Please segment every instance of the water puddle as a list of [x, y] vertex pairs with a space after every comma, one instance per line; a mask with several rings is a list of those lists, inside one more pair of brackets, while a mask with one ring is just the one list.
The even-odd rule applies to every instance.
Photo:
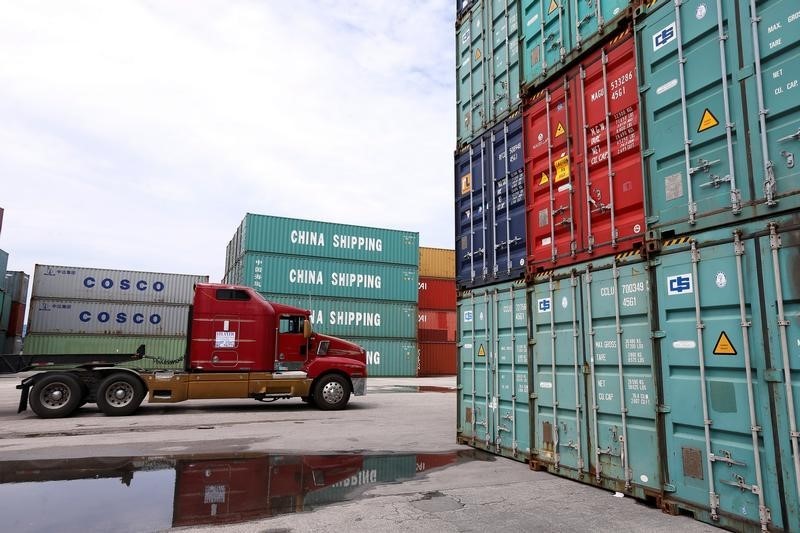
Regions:
[[428, 392], [443, 393], [456, 393], [456, 387], [438, 386], [426, 386], [404, 385], [394, 385], [380, 386], [370, 387], [367, 394], [378, 393], [406, 393], [410, 392], [415, 393], [424, 393]]
[[113, 531], [148, 531], [176, 527], [244, 522], [288, 513], [307, 512], [328, 504], [359, 499], [370, 486], [406, 481], [436, 469], [474, 460], [491, 460], [491, 456], [474, 450], [445, 453], [390, 455], [293, 455], [241, 454], [233, 457], [208, 455], [73, 459], [0, 462], [0, 499], [3, 503], [3, 530], [15, 532], [57, 530], [62, 532]]

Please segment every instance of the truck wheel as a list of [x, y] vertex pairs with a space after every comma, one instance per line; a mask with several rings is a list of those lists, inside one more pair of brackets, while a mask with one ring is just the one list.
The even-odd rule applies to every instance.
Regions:
[[42, 418], [59, 418], [68, 416], [77, 409], [83, 396], [83, 389], [81, 383], [75, 376], [65, 373], [54, 373], [45, 375], [35, 383], [32, 389], [30, 399], [30, 405], [35, 414]]
[[98, 387], [96, 402], [101, 411], [108, 416], [125, 416], [135, 413], [145, 396], [145, 387], [137, 377], [126, 373], [115, 373], [105, 378]]
[[335, 374], [329, 374], [321, 378], [317, 383], [314, 392], [313, 402], [320, 410], [339, 410], [344, 408], [347, 404], [351, 393], [349, 384], [345, 378]]

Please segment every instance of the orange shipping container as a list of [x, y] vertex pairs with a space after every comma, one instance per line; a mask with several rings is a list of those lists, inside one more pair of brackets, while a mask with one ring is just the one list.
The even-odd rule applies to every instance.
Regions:
[[455, 279], [455, 251], [452, 249], [447, 249], [420, 247], [419, 251], [420, 255], [419, 262], [419, 277], [425, 277]]
[[457, 350], [455, 342], [436, 343], [428, 342], [422, 342], [418, 343], [419, 355], [418, 377], [445, 375], [455, 375], [457, 368]]
[[422, 309], [455, 310], [457, 306], [457, 289], [455, 279], [448, 279], [424, 277], [420, 277], [418, 289], [418, 307]]

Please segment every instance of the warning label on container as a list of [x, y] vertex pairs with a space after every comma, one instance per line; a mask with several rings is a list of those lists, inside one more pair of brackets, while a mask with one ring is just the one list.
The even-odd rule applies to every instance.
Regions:
[[236, 340], [236, 333], [232, 331], [217, 331], [216, 334], [215, 344], [215, 348], [234, 348]]
[[697, 130], [698, 133], [705, 131], [720, 124], [719, 121], [711, 112], [707, 107], [702, 116], [700, 124]]
[[561, 181], [570, 177], [569, 157], [565, 155], [560, 158], [554, 161], [554, 165], [556, 172], [555, 178], [555, 182]]
[[554, 137], [558, 137], [564, 135], [565, 131], [565, 129], [562, 123], [558, 121], [557, 126], [555, 132]]
[[549, 178], [546, 173], [543, 172], [541, 175], [541, 179], [540, 180], [539, 185], [543, 185], [549, 182]]
[[480, 356], [484, 356], [486, 355], [485, 350], [483, 345], [481, 344], [479, 347], [478, 354], [476, 355]]
[[557, 10], [559, 6], [556, 0], [551, 0], [548, 11], [548, 15], [553, 13], [556, 9]]
[[472, 184], [471, 173], [469, 173], [461, 177], [461, 194], [464, 195], [470, 192], [472, 188]]
[[715, 355], [737, 355], [737, 352], [729, 338], [726, 333], [722, 331], [715, 345], [712, 353]]

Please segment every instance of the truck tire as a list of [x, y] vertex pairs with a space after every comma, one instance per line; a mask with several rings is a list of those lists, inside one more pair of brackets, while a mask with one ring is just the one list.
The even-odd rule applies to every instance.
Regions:
[[32, 410], [41, 418], [56, 418], [67, 417], [77, 409], [84, 395], [83, 388], [79, 380], [70, 373], [51, 373], [43, 376], [33, 385], [29, 401]]
[[350, 386], [347, 380], [341, 376], [336, 374], [329, 374], [320, 378], [314, 389], [313, 404], [322, 410], [339, 410], [344, 409], [348, 402], [351, 393]]
[[108, 416], [125, 416], [133, 414], [138, 408], [143, 400], [146, 392], [144, 385], [138, 377], [128, 373], [119, 372], [110, 375], [100, 382], [97, 393], [96, 403], [101, 411]]

